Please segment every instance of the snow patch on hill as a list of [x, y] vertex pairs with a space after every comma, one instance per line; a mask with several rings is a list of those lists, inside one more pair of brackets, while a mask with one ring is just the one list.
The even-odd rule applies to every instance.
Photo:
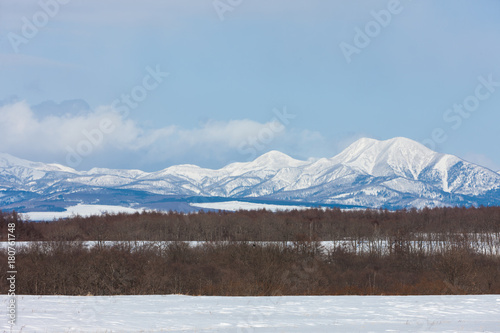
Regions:
[[95, 215], [101, 215], [107, 213], [113, 214], [120, 213], [127, 213], [131, 214], [143, 211], [127, 207], [107, 205], [92, 205], [78, 204], [78, 205], [69, 207], [63, 212], [31, 212], [22, 214], [24, 218], [33, 221], [51, 221], [55, 219], [68, 218], [74, 216], [80, 216], [85, 217]]
[[200, 208], [209, 209], [230, 211], [247, 210], [259, 210], [264, 209], [272, 211], [298, 210], [302, 210], [310, 208], [306, 206], [286, 205], [282, 205], [266, 204], [256, 203], [237, 201], [227, 201], [225, 202], [218, 202], [196, 203], [190, 203], [191, 206]]

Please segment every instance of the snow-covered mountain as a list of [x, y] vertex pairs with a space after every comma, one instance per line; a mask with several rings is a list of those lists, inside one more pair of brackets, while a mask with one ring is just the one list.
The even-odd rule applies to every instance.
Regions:
[[36, 163], [16, 158], [7, 154], [0, 154], [0, 208], [27, 211], [35, 209], [56, 210], [77, 203], [90, 204], [94, 203], [183, 210], [188, 202], [218, 200], [225, 198], [274, 202], [381, 208], [430, 207], [464, 205], [500, 205], [500, 174], [452, 155], [437, 153], [414, 141], [404, 138], [396, 138], [384, 141], [364, 138], [353, 143], [337, 156], [311, 161], [300, 161], [278, 151], [271, 151], [250, 162], [230, 164], [218, 170], [206, 169], [193, 165], [176, 165], [157, 172], [145, 172], [138, 170], [93, 169], [89, 171], [79, 171], [57, 164]]

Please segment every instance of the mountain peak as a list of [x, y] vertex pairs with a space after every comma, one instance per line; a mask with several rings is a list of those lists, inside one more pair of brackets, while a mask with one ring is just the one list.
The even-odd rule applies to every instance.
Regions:
[[272, 150], [258, 157], [250, 162], [238, 162], [230, 164], [221, 169], [234, 175], [239, 175], [245, 173], [249, 171], [262, 170], [272, 170], [276, 171], [285, 168], [289, 168], [298, 167], [309, 163], [308, 162], [294, 159], [286, 154], [276, 150]]
[[397, 137], [386, 140], [378, 140], [370, 138], [363, 138], [359, 139], [347, 147], [341, 154], [355, 157], [368, 152], [376, 152], [378, 153], [394, 151], [405, 151], [409, 153], [416, 153], [428, 155], [429, 154], [438, 154], [424, 145], [413, 140], [403, 137]]
[[424, 150], [428, 152], [434, 152], [422, 144], [416, 141], [403, 137], [397, 137], [386, 140], [380, 140], [369, 138], [364, 137], [359, 139], [346, 148], [345, 150], [354, 151], [359, 151], [369, 149], [370, 147], [377, 146], [382, 149], [382, 148], [395, 147], [407, 149], [413, 149]]
[[256, 159], [256, 160], [263, 159], [270, 160], [289, 159], [293, 159], [288, 155], [286, 154], [276, 150], [272, 150], [268, 152], [263, 154]]
[[60, 171], [71, 172], [75, 173], [76, 171], [69, 167], [60, 164], [54, 163], [49, 163], [35, 162], [19, 158], [14, 156], [7, 153], [0, 153], [0, 167], [6, 168], [13, 167], [20, 167], [30, 169], [34, 169], [44, 171]]
[[382, 176], [395, 175], [404, 176], [416, 179], [422, 170], [441, 155], [433, 151], [420, 143], [404, 137], [398, 137], [383, 141], [367, 138], [363, 138], [356, 141], [339, 154], [332, 159], [361, 171], [374, 176]]
[[427, 153], [436, 153], [421, 143], [404, 137], [396, 137], [391, 139], [383, 141], [392, 146], [407, 149], [419, 150], [419, 151]]
[[273, 167], [288, 167], [293, 166], [293, 167], [301, 165], [308, 162], [297, 160], [284, 153], [280, 152], [281, 151], [272, 150], [260, 156], [250, 163], [253, 165], [263, 165]]

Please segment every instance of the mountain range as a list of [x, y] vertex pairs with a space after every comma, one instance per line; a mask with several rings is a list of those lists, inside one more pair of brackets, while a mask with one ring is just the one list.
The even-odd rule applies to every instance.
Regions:
[[62, 165], [27, 161], [7, 154], [0, 153], [0, 210], [35, 211], [59, 211], [76, 204], [97, 204], [116, 205], [129, 207], [184, 211], [194, 210], [193, 203], [232, 200], [280, 204], [288, 204], [350, 208], [379, 208], [396, 209], [416, 207], [500, 205], [500, 175], [487, 168], [468, 162], [453, 155], [438, 153], [417, 142], [404, 138], [395, 138], [383, 141], [363, 137], [352, 144], [335, 157], [304, 161], [295, 159], [278, 151], [271, 151], [250, 162], [230, 164], [218, 170], [207, 169], [194, 165], [177, 165], [155, 172], [95, 168], [88, 171], [78, 171]]

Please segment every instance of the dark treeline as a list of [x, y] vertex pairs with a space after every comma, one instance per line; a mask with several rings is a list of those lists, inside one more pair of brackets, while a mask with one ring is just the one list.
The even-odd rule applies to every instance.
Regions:
[[[1, 235], [5, 241], [8, 232], [14, 231], [17, 240], [36, 241], [16, 247], [17, 294], [108, 295], [129, 294], [252, 295], [285, 295], [392, 294], [396, 295], [419, 294], [500, 294], [500, 257], [498, 253], [500, 234], [500, 208], [447, 208], [399, 211], [395, 212], [370, 210], [365, 211], [313, 210], [283, 212], [251, 211], [188, 214], [150, 212], [127, 215], [123, 214], [84, 218], [80, 217], [46, 223], [26, 222], [16, 213], [0, 213]], [[0, 288], [7, 289], [7, 251], [1, 251], [0, 259], [4, 268], [0, 274]], [[196, 246], [183, 241], [203, 241]], [[95, 241], [91, 247], [83, 241]], [[319, 241], [333, 241], [327, 246]], [[103, 243], [104, 240], [117, 241], [110, 244]]]
[[[341, 247], [325, 250], [316, 242], [299, 242], [287, 247], [284, 243], [218, 242], [205, 243], [194, 247], [184, 242], [174, 242], [133, 246], [134, 242], [114, 244], [110, 246], [86, 248], [81, 242], [36, 242], [28, 247], [20, 247], [16, 258], [17, 276], [15, 293], [41, 295], [110, 295], [133, 294], [173, 294], [239, 296], [280, 295], [360, 295], [387, 294], [398, 295], [421, 294], [500, 294], [500, 257], [475, 253], [464, 247], [431, 254], [397, 251], [383, 255], [375, 253], [355, 253], [344, 251]], [[0, 289], [8, 290], [7, 269], [3, 269], [0, 275]], [[0, 259], [4, 264], [7, 260], [6, 253], [0, 253]]]
[[335, 240], [349, 238], [380, 238], [397, 237], [409, 240], [424, 234], [482, 234], [486, 233], [500, 235], [500, 207], [483, 207], [479, 208], [441, 208], [417, 210], [402, 210], [394, 212], [383, 210], [342, 211], [338, 209], [313, 209], [300, 211], [276, 212], [265, 211], [213, 212], [204, 212], [188, 214], [157, 212], [145, 212], [128, 215], [122, 214], [87, 217], [78, 217], [50, 222], [25, 222], [16, 214], [0, 213], [0, 232], [2, 239], [6, 239], [7, 224], [13, 220], [16, 224], [17, 240], [64, 240], [68, 241], [81, 240], [112, 240], [116, 241], [137, 240], [162, 241], [290, 241], [307, 239], [312, 240]]

